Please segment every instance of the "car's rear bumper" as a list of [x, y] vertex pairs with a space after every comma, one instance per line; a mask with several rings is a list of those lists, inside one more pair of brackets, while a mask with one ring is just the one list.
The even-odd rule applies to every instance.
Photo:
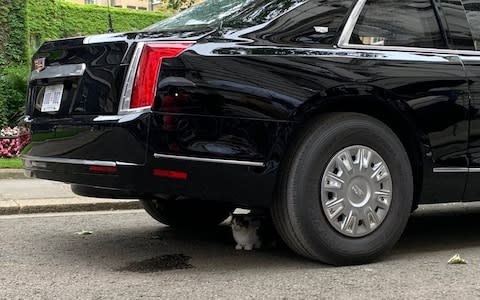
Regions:
[[[127, 163], [108, 161], [99, 161], [44, 157], [24, 155], [22, 157], [24, 164], [25, 176], [30, 177], [58, 181], [68, 183], [79, 184], [98, 187], [126, 190], [138, 190], [138, 184], [136, 179], [143, 177], [144, 169], [142, 165]], [[102, 171], [103, 166], [106, 171]]]
[[[155, 170], [159, 170], [158, 165], [135, 165], [118, 162], [94, 161], [71, 161], [63, 159], [57, 161], [53, 158], [47, 158], [28, 156], [23, 156], [25, 172], [27, 176], [37, 178], [95, 187], [103, 194], [108, 193], [100, 189], [109, 189], [112, 196], [128, 192], [130, 197], [139, 197], [151, 194], [163, 194], [189, 196], [195, 198], [235, 204], [239, 206], [258, 207], [264, 207], [268, 205], [272, 197], [272, 192], [275, 183], [276, 173], [267, 173], [265, 167], [256, 167], [217, 162], [185, 161], [165, 158], [161, 160], [162, 170], [166, 170], [178, 172], [183, 172], [189, 176], [186, 180], [171, 178], [155, 175]], [[108, 172], [101, 172], [102, 166], [108, 166]], [[103, 196], [91, 194], [87, 196]], [[90, 168], [95, 166], [95, 172]]]
[[[249, 160], [242, 158], [186, 155], [182, 153], [159, 153], [158, 149], [164, 149], [170, 145], [162, 143], [162, 125], [158, 125], [151, 113], [146, 113], [135, 116], [113, 117], [79, 117], [66, 120], [34, 120], [30, 124], [33, 133], [31, 142], [22, 155], [26, 175], [31, 177], [64, 182], [79, 185], [126, 192], [131, 196], [141, 196], [151, 194], [166, 194], [187, 196], [208, 200], [231, 203], [239, 206], [258, 207], [267, 206], [272, 198], [278, 167], [278, 161], [270, 160]], [[149, 137], [150, 132], [155, 132], [155, 137]]]

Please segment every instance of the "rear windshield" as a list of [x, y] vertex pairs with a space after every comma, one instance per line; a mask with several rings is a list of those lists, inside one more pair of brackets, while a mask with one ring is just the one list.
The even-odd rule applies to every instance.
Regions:
[[221, 24], [225, 26], [232, 25], [237, 25], [250, 26], [260, 24], [276, 18], [289, 10], [307, 1], [308, 0], [207, 0], [172, 17], [155, 24], [145, 29], [145, 31], [185, 30], [190, 30], [196, 28], [217, 27]]

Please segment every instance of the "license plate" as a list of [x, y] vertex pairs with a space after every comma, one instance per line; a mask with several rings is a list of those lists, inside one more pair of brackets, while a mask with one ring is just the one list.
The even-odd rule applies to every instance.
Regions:
[[43, 112], [55, 112], [59, 111], [63, 94], [64, 85], [62, 84], [57, 84], [59, 85], [54, 85], [48, 86], [46, 87], [43, 99], [41, 110]]

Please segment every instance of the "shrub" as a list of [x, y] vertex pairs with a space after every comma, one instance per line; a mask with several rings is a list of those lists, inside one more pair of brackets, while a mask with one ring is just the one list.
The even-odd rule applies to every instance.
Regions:
[[16, 127], [12, 128], [8, 126], [7, 128], [0, 130], [0, 158], [10, 158], [17, 157], [20, 153], [23, 148], [28, 144], [30, 140], [30, 136], [28, 132], [24, 130], [20, 129]]
[[0, 71], [0, 127], [11, 126], [15, 125], [19, 116], [23, 115], [25, 101], [26, 97], [28, 76], [29, 72], [29, 67], [24, 65], [18, 66], [9, 66]]

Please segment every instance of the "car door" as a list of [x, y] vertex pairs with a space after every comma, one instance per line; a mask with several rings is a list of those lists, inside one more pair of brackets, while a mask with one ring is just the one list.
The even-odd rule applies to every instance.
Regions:
[[392, 93], [392, 97], [406, 104], [416, 121], [416, 125], [423, 136], [426, 160], [423, 166], [423, 182], [421, 203], [432, 203], [462, 200], [468, 173], [468, 154], [469, 99], [468, 84], [465, 71], [458, 54], [450, 48], [449, 35], [445, 28], [443, 12], [438, 1], [420, 0], [397, 1], [393, 0], [359, 0], [339, 41], [339, 47], [361, 51], [381, 51], [381, 56], [376, 52], [363, 54], [363, 59], [349, 64], [349, 70], [370, 76], [369, 84], [375, 88], [387, 90]]
[[464, 50], [461, 58], [465, 67], [469, 81], [470, 99], [470, 114], [469, 151], [469, 160], [468, 177], [464, 200], [467, 201], [473, 201], [480, 200], [480, 106], [480, 0], [463, 0], [457, 2], [462, 2], [463, 6], [458, 8], [462, 10], [462, 15], [458, 14], [456, 19], [446, 20], [451, 23], [455, 22], [464, 32], [464, 36], [469, 36], [470, 42], [466, 40], [457, 44], [457, 49]]

